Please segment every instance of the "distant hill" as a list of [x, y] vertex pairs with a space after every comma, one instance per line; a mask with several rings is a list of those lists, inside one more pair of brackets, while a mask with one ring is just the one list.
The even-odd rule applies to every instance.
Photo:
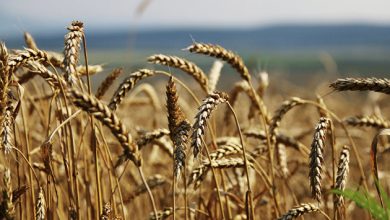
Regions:
[[[386, 50], [390, 48], [390, 26], [352, 25], [321, 25], [317, 26], [285, 25], [276, 26], [256, 29], [223, 29], [219, 30], [205, 29], [180, 29], [145, 31], [134, 32], [116, 31], [104, 32], [103, 30], [91, 32], [87, 32], [88, 47], [92, 49], [121, 49], [125, 48], [146, 49], [161, 50], [172, 49], [174, 50], [181, 49], [191, 43], [193, 39], [200, 42], [208, 42], [220, 44], [238, 51], [244, 50], [249, 51], [264, 50], [268, 51], [291, 50], [309, 50], [354, 48], [358, 47], [371, 48], [375, 48]], [[63, 33], [59, 33], [36, 36], [35, 37], [41, 47], [48, 49], [61, 49], [63, 44], [63, 36], [66, 32], [65, 29]], [[10, 47], [19, 47], [23, 45], [23, 35], [18, 38], [8, 39], [4, 39]]]

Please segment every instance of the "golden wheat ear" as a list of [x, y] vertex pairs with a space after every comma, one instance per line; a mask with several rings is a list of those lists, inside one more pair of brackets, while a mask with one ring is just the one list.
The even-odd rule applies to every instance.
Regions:
[[305, 203], [288, 210], [289, 211], [277, 220], [289, 220], [298, 218], [298, 217], [308, 213], [315, 212], [319, 211], [319, 208], [316, 206], [310, 203]]
[[199, 111], [195, 117], [195, 121], [192, 127], [193, 128], [193, 132], [191, 136], [192, 141], [191, 145], [195, 159], [198, 155], [201, 151], [202, 147], [202, 139], [205, 131], [205, 127], [208, 119], [211, 115], [212, 111], [214, 111], [218, 104], [223, 103], [228, 101], [228, 96], [226, 93], [215, 91], [207, 96], [203, 101], [203, 104], [199, 107]]
[[190, 51], [191, 53], [195, 53], [207, 55], [213, 57], [215, 57], [227, 62], [228, 63], [238, 72], [245, 81], [249, 82], [251, 81], [251, 77], [248, 70], [243, 61], [241, 57], [233, 52], [224, 48], [219, 45], [208, 44], [202, 43], [194, 43], [194, 44], [186, 48], [186, 50]]
[[170, 137], [174, 145], [174, 175], [176, 178], [179, 177], [181, 172], [185, 166], [186, 160], [186, 146], [188, 139], [189, 132], [191, 128], [191, 126], [185, 116], [178, 103], [179, 96], [178, 96], [175, 82], [171, 76], [166, 87], [166, 95], [167, 99], [166, 104], [168, 114], [167, 119], [168, 117], [168, 125], [170, 133]]
[[69, 31], [65, 36], [64, 59], [65, 73], [65, 77], [67, 81], [70, 85], [77, 81], [76, 80], [77, 71], [76, 69], [78, 64], [80, 51], [80, 47], [83, 35], [84, 35], [84, 26], [82, 22], [80, 21], [73, 21], [70, 26], [66, 27]]
[[209, 92], [208, 87], [208, 79], [203, 71], [203, 70], [194, 63], [182, 58], [175, 56], [170, 56], [159, 54], [157, 55], [149, 56], [148, 61], [152, 63], [164, 65], [171, 67], [177, 68], [188, 74], [194, 78], [206, 93], [208, 93]]
[[344, 79], [338, 79], [332, 83], [331, 82], [330, 87], [338, 91], [373, 91], [388, 94], [390, 94], [390, 80], [386, 78], [381, 79], [375, 78], [346, 78]]
[[322, 173], [324, 169], [324, 153], [325, 143], [327, 132], [329, 128], [330, 120], [326, 118], [320, 118], [320, 119], [315, 129], [313, 140], [311, 145], [310, 160], [310, 173], [309, 171], [310, 185], [313, 198], [320, 202], [322, 193], [321, 192], [322, 189], [321, 185], [322, 177]]
[[141, 166], [141, 157], [138, 150], [138, 146], [133, 142], [131, 134], [127, 130], [127, 129], [118, 117], [104, 104], [100, 101], [94, 97], [86, 93], [82, 93], [74, 89], [70, 89], [68, 92], [68, 96], [76, 106], [80, 108], [86, 112], [92, 115], [110, 129], [113, 134], [117, 139], [123, 148], [124, 152], [125, 159], [129, 159], [133, 161], [136, 166]]
[[112, 97], [108, 106], [112, 111], [115, 111], [121, 103], [125, 97], [128, 92], [133, 89], [138, 81], [147, 77], [153, 76], [154, 75], [154, 71], [153, 70], [145, 69], [141, 69], [137, 71], [132, 73], [126, 78], [123, 81], [119, 86], [116, 91]]

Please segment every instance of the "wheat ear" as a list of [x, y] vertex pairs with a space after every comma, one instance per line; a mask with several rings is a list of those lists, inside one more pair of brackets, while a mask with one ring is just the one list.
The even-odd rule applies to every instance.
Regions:
[[219, 80], [221, 73], [221, 71], [223, 67], [223, 62], [216, 60], [213, 64], [210, 70], [208, 77], [209, 80], [208, 91], [212, 91], [216, 90], [216, 86]]
[[141, 135], [136, 141], [138, 148], [140, 149], [146, 145], [152, 142], [153, 140], [158, 139], [166, 135], [168, 135], [171, 133], [166, 129], [156, 129], [156, 130], [149, 132], [147, 132]]
[[199, 107], [199, 111], [195, 117], [195, 121], [192, 127], [193, 128], [193, 132], [191, 136], [192, 141], [191, 146], [193, 150], [194, 157], [197, 158], [198, 154], [201, 152], [202, 144], [202, 140], [204, 133], [207, 120], [211, 115], [212, 111], [215, 110], [218, 104], [228, 101], [228, 95], [225, 93], [216, 91], [210, 94], [203, 100], [203, 104]]
[[112, 208], [111, 203], [108, 202], [104, 204], [102, 214], [100, 216], [100, 220], [110, 220], [115, 219], [117, 218], [113, 218], [112, 213], [113, 215], [112, 211], [113, 212]]
[[123, 69], [119, 68], [115, 69], [104, 79], [104, 80], [99, 86], [96, 93], [96, 97], [99, 99], [101, 99], [109, 89], [116, 79], [123, 73]]
[[322, 117], [319, 121], [315, 129], [315, 131], [312, 144], [311, 143], [310, 162], [309, 164], [310, 168], [309, 176], [310, 178], [310, 185], [313, 198], [320, 202], [321, 198], [321, 186], [322, 174], [324, 167], [324, 156], [323, 158], [326, 137], [330, 121], [329, 119]]
[[6, 168], [4, 172], [3, 178], [3, 182], [4, 186], [2, 194], [3, 199], [1, 205], [1, 211], [5, 219], [13, 219], [15, 214], [15, 208], [12, 200], [13, 194], [11, 179], [11, 174], [10, 169]]
[[8, 65], [10, 70], [11, 74], [15, 72], [20, 66], [24, 65], [28, 62], [30, 61], [43, 62], [43, 61], [48, 62], [49, 58], [47, 53], [41, 50], [35, 50], [27, 48], [27, 49], [20, 51], [16, 54], [9, 57]]
[[355, 116], [347, 118], [344, 120], [348, 125], [355, 126], [361, 126], [372, 127], [380, 129], [384, 128], [388, 128], [390, 127], [390, 123], [382, 118], [374, 115], [370, 116]]
[[64, 42], [65, 40], [64, 55], [65, 77], [68, 83], [72, 84], [76, 82], [76, 75], [77, 71], [76, 68], [78, 64], [80, 49], [81, 41], [84, 34], [84, 26], [82, 22], [80, 21], [73, 21], [70, 26], [66, 27], [69, 31], [65, 36]]
[[[159, 186], [161, 186], [167, 183], [166, 179], [162, 176], [158, 174], [148, 177], [146, 181], [151, 190]], [[143, 184], [138, 185], [135, 190], [131, 193], [129, 195], [126, 199], [125, 197], [124, 200], [125, 203], [130, 202], [135, 198], [142, 194], [143, 194], [148, 191], [147, 190], [145, 184], [141, 183]]]
[[124, 80], [117, 89], [113, 96], [112, 97], [108, 106], [111, 110], [115, 111], [120, 104], [121, 103], [128, 92], [135, 87], [136, 83], [140, 80], [147, 77], [154, 75], [154, 71], [147, 69], [141, 69], [137, 71], [132, 73], [126, 78]]
[[381, 79], [375, 78], [347, 78], [343, 79], [338, 79], [329, 85], [332, 89], [333, 88], [338, 91], [373, 91], [388, 94], [390, 94], [390, 80], [385, 78]]
[[157, 212], [157, 216], [154, 215], [154, 213], [151, 213], [149, 219], [152, 220], [161, 220], [165, 219], [169, 217], [173, 214], [173, 208], [171, 207], [167, 207], [169, 208], [163, 208], [165, 209]]
[[170, 137], [174, 145], [174, 176], [178, 177], [185, 164], [186, 156], [186, 146], [188, 139], [188, 134], [191, 128], [189, 123], [185, 116], [178, 103], [178, 96], [176, 86], [174, 81], [172, 77], [170, 77], [169, 81], [166, 87], [166, 95], [167, 99], [166, 104], [168, 115], [168, 125], [170, 133]]
[[111, 130], [113, 134], [117, 139], [121, 145], [127, 158], [133, 161], [137, 166], [141, 166], [141, 158], [138, 150], [138, 146], [133, 142], [131, 134], [127, 130], [123, 123], [119, 119], [107, 106], [94, 97], [88, 94], [79, 92], [71, 88], [68, 93], [74, 104], [95, 117]]
[[[349, 165], [350, 157], [349, 148], [346, 146], [344, 146], [340, 154], [339, 160], [337, 173], [336, 180], [335, 189], [341, 190], [341, 191], [345, 189], [347, 179], [349, 171]], [[335, 203], [338, 207], [339, 206], [343, 203], [343, 197], [340, 195], [335, 195]]]
[[208, 44], [202, 43], [194, 43], [194, 44], [190, 46], [186, 49], [193, 53], [197, 53], [206, 55], [218, 58], [223, 60], [229, 63], [241, 76], [245, 81], [250, 82], [251, 78], [250, 74], [241, 57], [233, 52], [228, 50], [224, 48], [219, 45]]
[[195, 64], [189, 61], [179, 57], [173, 56], [169, 56], [161, 54], [157, 54], [159, 55], [154, 55], [149, 57], [148, 60], [149, 62], [157, 64], [160, 64], [172, 67], [177, 68], [187, 73], [195, 79], [199, 84], [205, 92], [208, 92], [208, 79], [203, 71]]
[[38, 48], [34, 39], [30, 33], [28, 32], [24, 32], [24, 36], [25, 42], [28, 48], [29, 48], [33, 50], [38, 50]]
[[10, 104], [9, 97], [10, 90], [9, 86], [11, 79], [12, 75], [10, 71], [8, 51], [4, 43], [1, 42], [0, 45], [0, 104], [1, 102], [0, 109], [0, 121], [1, 129], [0, 127], [1, 143], [1, 147], [5, 153], [9, 153], [12, 147], [10, 137], [12, 133], [11, 131], [12, 117], [12, 111], [11, 113], [12, 107]]
[[301, 99], [297, 97], [292, 97], [291, 99], [284, 101], [280, 107], [276, 110], [271, 120], [271, 124], [269, 126], [269, 133], [274, 142], [275, 141], [276, 135], [276, 131], [279, 126], [282, 119], [286, 113], [296, 106], [298, 106], [302, 104], [304, 104], [304, 100]]
[[32, 72], [39, 75], [50, 85], [53, 90], [60, 90], [61, 86], [67, 87], [67, 83], [68, 84], [63, 77], [63, 76], [56, 74], [47, 69], [45, 66], [38, 62], [32, 61], [31, 62], [27, 62], [28, 66]]
[[40, 188], [37, 200], [36, 207], [36, 220], [45, 220], [46, 218], [46, 204], [45, 199], [44, 192], [41, 186]]
[[[234, 139], [231, 140], [225, 141], [222, 142], [217, 140], [218, 149], [214, 152], [210, 153], [210, 157], [211, 161], [214, 161], [225, 157], [230, 155], [237, 154], [242, 154], [242, 147], [238, 141]], [[210, 169], [210, 167], [204, 166], [203, 165], [201, 170], [195, 171], [196, 172], [189, 177], [191, 177], [188, 183], [190, 185], [193, 181], [194, 183], [194, 188], [197, 189], [200, 185], [203, 180]], [[202, 163], [204, 164], [208, 164], [208, 160], [203, 160]]]
[[277, 219], [280, 220], [289, 220], [297, 218], [302, 215], [306, 214], [307, 213], [320, 211], [318, 210], [320, 209], [316, 206], [310, 203], [304, 203], [291, 209], [285, 214], [279, 218]]

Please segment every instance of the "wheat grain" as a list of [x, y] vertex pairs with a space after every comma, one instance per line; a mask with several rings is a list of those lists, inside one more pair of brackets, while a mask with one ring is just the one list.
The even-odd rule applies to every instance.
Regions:
[[204, 134], [205, 127], [207, 122], [207, 120], [211, 115], [212, 111], [215, 110], [218, 104], [226, 102], [228, 99], [228, 97], [226, 93], [216, 91], [210, 94], [204, 99], [203, 104], [199, 107], [199, 111], [195, 117], [195, 121], [192, 127], [193, 128], [193, 132], [191, 136], [192, 141], [191, 146], [193, 150], [194, 157], [197, 158], [198, 154], [201, 152], [202, 144], [202, 137]]
[[[162, 176], [158, 174], [157, 174], [150, 177], [146, 180], [148, 185], [151, 190], [158, 187], [163, 185], [167, 183], [166, 179]], [[135, 198], [144, 193], [148, 191], [147, 190], [145, 186], [145, 184], [141, 183], [143, 184], [138, 185], [134, 191], [127, 196], [124, 200], [125, 203], [131, 202]]]

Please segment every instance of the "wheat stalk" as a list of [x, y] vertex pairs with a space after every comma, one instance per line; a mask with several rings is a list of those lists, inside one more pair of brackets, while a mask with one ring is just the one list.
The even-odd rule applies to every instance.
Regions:
[[229, 63], [233, 68], [237, 70], [237, 71], [245, 81], [250, 82], [251, 78], [250, 74], [241, 57], [233, 52], [226, 49], [218, 45], [209, 44], [201, 43], [194, 43], [194, 44], [190, 46], [186, 49], [193, 53], [197, 53], [206, 55], [218, 58], [223, 60]]
[[211, 93], [203, 100], [203, 104], [199, 107], [199, 110], [195, 117], [195, 121], [192, 127], [193, 128], [193, 132], [191, 136], [192, 141], [191, 146], [193, 150], [194, 157], [197, 158], [198, 154], [201, 152], [202, 144], [202, 137], [204, 134], [205, 128], [207, 121], [207, 120], [211, 115], [212, 111], [215, 110], [218, 104], [226, 102], [228, 99], [228, 95], [222, 92], [218, 92], [216, 91], [212, 93]]
[[110, 87], [119, 76], [123, 73], [123, 69], [119, 68], [115, 69], [108, 75], [107, 76], [104, 80], [99, 86], [96, 93], [96, 97], [99, 99], [101, 99], [108, 90]]
[[68, 95], [72, 100], [74, 104], [95, 117], [111, 130], [113, 134], [117, 139], [121, 145], [124, 151], [124, 154], [138, 166], [142, 165], [141, 164], [141, 158], [138, 150], [138, 146], [132, 141], [132, 137], [124, 125], [114, 113], [104, 104], [94, 97], [87, 94], [79, 92], [73, 89], [68, 91]]
[[149, 57], [148, 60], [149, 62], [157, 64], [160, 64], [172, 67], [177, 68], [187, 73], [193, 77], [199, 84], [205, 92], [208, 92], [208, 79], [203, 71], [195, 64], [189, 61], [179, 57], [173, 56], [169, 56], [161, 54], [157, 54], [159, 55], [154, 55]]
[[82, 38], [84, 34], [84, 26], [82, 22], [80, 21], [73, 21], [70, 26], [66, 27], [69, 31], [65, 36], [65, 42], [64, 53], [65, 59], [64, 58], [65, 73], [65, 77], [68, 83], [72, 84], [76, 82], [76, 76], [77, 72], [76, 68], [78, 64], [80, 50], [80, 46]]
[[280, 220], [288, 220], [297, 218], [302, 215], [306, 214], [307, 213], [320, 211], [318, 210], [320, 209], [316, 206], [310, 203], [305, 203], [288, 210], [288, 212], [279, 218], [277, 219]]
[[329, 86], [338, 91], [372, 91], [379, 92], [387, 94], [390, 94], [390, 80], [385, 78], [381, 79], [375, 78], [347, 78], [343, 79], [338, 79], [329, 85]]
[[313, 198], [320, 202], [321, 198], [321, 188], [322, 172], [324, 168], [324, 159], [323, 157], [326, 137], [328, 128], [330, 121], [329, 119], [322, 117], [319, 121], [315, 129], [315, 131], [312, 144], [311, 143], [310, 162], [310, 170], [309, 174], [310, 180], [310, 185]]
[[132, 73], [126, 78], [123, 81], [117, 89], [113, 96], [112, 97], [108, 106], [111, 110], [115, 111], [122, 101], [128, 92], [135, 87], [136, 83], [140, 80], [147, 77], [154, 75], [154, 71], [147, 69], [141, 69], [137, 71]]

